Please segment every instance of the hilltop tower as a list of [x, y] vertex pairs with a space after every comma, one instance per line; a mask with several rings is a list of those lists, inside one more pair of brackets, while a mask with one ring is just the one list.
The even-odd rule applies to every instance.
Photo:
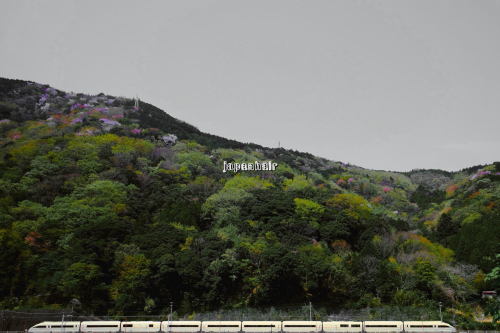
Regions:
[[139, 111], [139, 99], [137, 95], [134, 99], [134, 109], [135, 111]]

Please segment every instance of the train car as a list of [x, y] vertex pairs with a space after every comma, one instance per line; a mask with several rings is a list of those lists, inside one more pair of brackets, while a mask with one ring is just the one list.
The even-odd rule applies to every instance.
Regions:
[[322, 331], [322, 322], [320, 321], [283, 321], [282, 326], [282, 332], [287, 333], [294, 333], [298, 332], [305, 333], [309, 332], [314, 333], [318, 333]]
[[364, 332], [369, 333], [374, 333], [378, 332], [383, 333], [398, 333], [403, 332], [403, 322], [401, 321], [364, 321], [363, 324], [363, 328]]
[[84, 333], [116, 333], [120, 332], [121, 326], [121, 322], [119, 321], [82, 321], [80, 327], [80, 331]]
[[241, 321], [203, 321], [202, 324], [202, 331], [208, 333], [208, 332], [219, 333], [225, 333], [240, 332], [241, 330]]
[[282, 324], [281, 321], [243, 321], [242, 324], [242, 332], [249, 333], [272, 332], [281, 332], [282, 328]]
[[334, 321], [330, 322], [312, 321], [206, 321], [125, 321], [87, 321], [79, 322], [75, 321], [55, 322], [46, 321], [35, 325], [27, 330], [27, 333], [267, 333], [360, 333], [457, 333], [456, 329], [449, 324], [441, 321], [371, 321]]
[[159, 321], [122, 321], [121, 324], [121, 332], [126, 333], [145, 333], [160, 332], [161, 328], [161, 322]]
[[76, 321], [54, 322], [50, 322], [46, 321], [48, 322], [43, 322], [36, 325], [28, 329], [28, 333], [46, 333], [50, 332], [59, 333], [63, 332], [68, 333], [76, 333], [80, 331], [80, 322]]
[[454, 333], [457, 331], [454, 327], [447, 323], [439, 321], [404, 321], [404, 328], [405, 332], [412, 333], [432, 332], [433, 333]]
[[162, 332], [171, 333], [193, 333], [200, 332], [201, 330], [201, 321], [162, 321], [161, 324], [161, 330]]
[[343, 332], [356, 333], [361, 333], [362, 331], [362, 322], [360, 321], [333, 321], [331, 322], [323, 322], [323, 332], [328, 333], [335, 333], [335, 332], [339, 333]]

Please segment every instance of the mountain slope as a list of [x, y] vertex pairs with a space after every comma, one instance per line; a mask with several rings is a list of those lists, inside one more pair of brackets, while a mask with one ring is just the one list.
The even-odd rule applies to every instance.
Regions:
[[[0, 79], [0, 244], [7, 250], [0, 254], [0, 305], [6, 308], [64, 306], [74, 297], [81, 301], [83, 312], [126, 314], [158, 313], [167, 309], [169, 301], [175, 301], [181, 314], [224, 307], [259, 306], [294, 304], [310, 300], [329, 308], [353, 308], [389, 305], [434, 307], [442, 301], [447, 307], [468, 309], [469, 304], [479, 302], [478, 291], [494, 285], [484, 277], [493, 268], [499, 233], [491, 233], [485, 243], [484, 236], [498, 227], [499, 193], [498, 164], [452, 173], [436, 170], [418, 170], [408, 173], [369, 170], [316, 157], [310, 154], [243, 143], [204, 133], [147, 103], [101, 94], [95, 96], [67, 93], [37, 83]], [[222, 172], [224, 162], [250, 163], [268, 160], [278, 163], [277, 171]], [[465, 245], [482, 243], [489, 245], [467, 256], [471, 249]], [[470, 225], [481, 233], [470, 232]]]

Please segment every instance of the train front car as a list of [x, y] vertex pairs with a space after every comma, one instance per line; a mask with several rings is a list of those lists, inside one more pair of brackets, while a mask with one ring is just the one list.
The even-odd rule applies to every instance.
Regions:
[[361, 333], [362, 331], [362, 322], [354, 321], [335, 321], [331, 322], [323, 322], [323, 332], [326, 333]]
[[151, 333], [160, 332], [161, 328], [161, 322], [159, 321], [124, 321], [122, 322], [121, 323], [121, 332], [124, 333]]
[[283, 321], [282, 326], [282, 332], [285, 333], [320, 333], [322, 330], [322, 322], [320, 321]]
[[456, 333], [456, 329], [449, 324], [441, 321], [405, 321], [404, 326], [405, 332], [410, 333]]
[[196, 333], [201, 331], [201, 321], [163, 321], [161, 324], [161, 330], [162, 332], [171, 333]]
[[47, 333], [51, 332], [56, 333], [78, 333], [80, 330], [80, 322], [74, 321], [66, 321], [64, 322], [44, 322], [37, 324], [32, 327], [28, 329], [28, 333]]
[[281, 321], [243, 321], [242, 324], [242, 332], [247, 333], [257, 333], [274, 332], [278, 333], [281, 332], [282, 326]]
[[403, 332], [403, 322], [399, 321], [364, 321], [363, 324], [363, 328], [364, 332], [369, 333], [399, 333]]
[[236, 333], [241, 331], [241, 321], [203, 321], [202, 324], [202, 331], [206, 333]]

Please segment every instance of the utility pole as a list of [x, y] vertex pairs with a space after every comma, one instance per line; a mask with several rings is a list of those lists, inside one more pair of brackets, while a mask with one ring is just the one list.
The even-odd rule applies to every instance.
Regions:
[[171, 332], [171, 324], [172, 320], [173, 306], [173, 302], [170, 302], [170, 309], [169, 324], [169, 332]]
[[439, 309], [440, 321], [442, 321], [443, 320], [442, 315], [441, 306], [442, 308], [442, 302], [439, 302]]
[[312, 321], [312, 304], [310, 300], [309, 305], [309, 321]]
[[65, 314], [63, 311], [62, 316], [62, 324], [61, 322], [62, 332], [64, 333], [65, 331], [65, 322], [64, 324], [65, 320]]

